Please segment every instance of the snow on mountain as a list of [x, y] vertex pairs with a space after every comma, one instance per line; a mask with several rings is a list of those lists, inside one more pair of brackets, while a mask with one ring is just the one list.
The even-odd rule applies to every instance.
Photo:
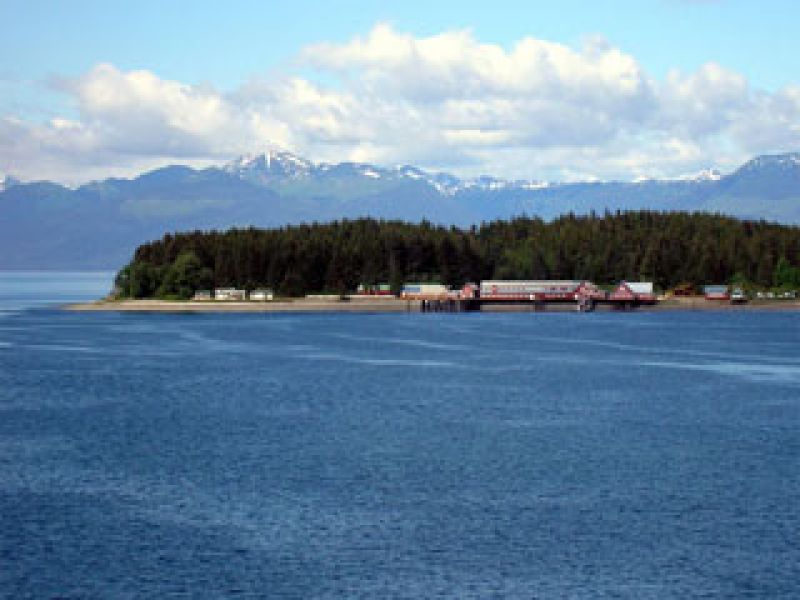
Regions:
[[706, 169], [697, 174], [694, 179], [696, 181], [718, 181], [722, 178], [722, 174], [719, 170], [711, 168], [710, 169]]
[[284, 151], [240, 157], [223, 166], [200, 170], [178, 165], [160, 168], [131, 179], [106, 179], [72, 189], [46, 181], [21, 183], [8, 176], [0, 179], [0, 268], [116, 268], [125, 263], [142, 240], [159, 238], [167, 231], [228, 228], [232, 226], [278, 227], [286, 224], [368, 216], [415, 222], [425, 218], [432, 223], [463, 226], [526, 214], [548, 220], [570, 212], [577, 214], [618, 210], [705, 211], [745, 218], [800, 224], [800, 153], [755, 158], [739, 169], [724, 175], [710, 169], [681, 179], [665, 180], [553, 183], [489, 177], [464, 178], [407, 165], [390, 168], [361, 163], [314, 163]]
[[368, 178], [373, 179], [380, 179], [383, 175], [373, 167], [369, 165], [358, 165], [358, 170], [361, 175]]
[[743, 165], [738, 171], [741, 173], [749, 171], [757, 171], [767, 169], [781, 169], [790, 170], [800, 167], [800, 151], [794, 153], [790, 153], [775, 155], [764, 155], [754, 158]]
[[521, 189], [528, 190], [539, 190], [549, 188], [552, 184], [546, 181], [529, 181], [519, 180], [515, 182], [515, 186]]
[[459, 180], [455, 177], [453, 181], [448, 182], [447, 189], [450, 194], [453, 194], [464, 191], [491, 191], [512, 190], [516, 189], [523, 190], [532, 190], [543, 189], [549, 187], [554, 184], [547, 182], [535, 180], [510, 180], [485, 175], [474, 178]]
[[711, 168], [708, 168], [693, 174], [683, 176], [678, 178], [678, 180], [683, 181], [719, 181], [723, 176], [719, 170]]
[[448, 173], [432, 173], [416, 167], [406, 165], [390, 170], [364, 163], [314, 163], [287, 152], [270, 151], [265, 153], [240, 157], [223, 166], [223, 170], [242, 179], [265, 185], [288, 179], [301, 180], [328, 173], [335, 173], [337, 177], [349, 176], [360, 177], [370, 180], [400, 180], [423, 181], [445, 196], [453, 196], [460, 192], [468, 190], [477, 190], [488, 191], [514, 188], [527, 189], [539, 189], [547, 185], [540, 182], [512, 181], [486, 176], [463, 180]]
[[464, 181], [462, 185], [464, 189], [496, 190], [506, 189], [512, 185], [510, 182], [489, 176], [482, 176]]
[[442, 172], [432, 174], [424, 173], [425, 177], [425, 181], [436, 189], [441, 194], [447, 196], [453, 196], [461, 189], [462, 181], [454, 176], [450, 174]]
[[[471, 178], [460, 178], [445, 172], [434, 172], [410, 165], [398, 166], [390, 169], [366, 163], [343, 162], [339, 163], [315, 163], [285, 151], [270, 151], [260, 154], [243, 156], [223, 166], [222, 170], [241, 179], [264, 186], [295, 180], [315, 180], [320, 177], [319, 183], [324, 186], [325, 177], [332, 177], [340, 182], [347, 181], [357, 186], [368, 181], [394, 186], [399, 182], [417, 182], [427, 184], [443, 197], [455, 197], [463, 193], [473, 194], [485, 192], [556, 190], [567, 185], [562, 183], [533, 180], [508, 180], [487, 175]], [[800, 153], [756, 157], [737, 170], [736, 175], [760, 178], [763, 171], [791, 174], [800, 168]], [[701, 183], [705, 185], [721, 181], [734, 175], [723, 175], [718, 169], [708, 168], [699, 172], [671, 179], [644, 177], [625, 182], [586, 181], [585, 184], [613, 183], [626, 185], [667, 187], [674, 183]], [[569, 184], [571, 190], [577, 184]]]
[[367, 180], [393, 182], [406, 180], [426, 183], [443, 196], [452, 197], [464, 192], [516, 190], [540, 190], [557, 184], [534, 180], [509, 180], [485, 175], [473, 178], [462, 179], [446, 172], [432, 172], [410, 165], [404, 165], [388, 169], [365, 163], [315, 163], [285, 151], [271, 151], [264, 153], [239, 157], [223, 166], [221, 170], [245, 180], [263, 185], [268, 185], [289, 179], [298, 180], [313, 178], [320, 175], [333, 174], [338, 178], [347, 177], [363, 178]]
[[398, 176], [405, 178], [416, 180], [426, 179], [427, 173], [416, 167], [411, 166], [407, 165], [399, 166], [395, 170]]
[[310, 175], [314, 168], [314, 164], [312, 162], [285, 151], [269, 151], [265, 153], [253, 155], [244, 155], [223, 166], [223, 170], [244, 179], [256, 180], [262, 183], [267, 183], [273, 179], [301, 179]]

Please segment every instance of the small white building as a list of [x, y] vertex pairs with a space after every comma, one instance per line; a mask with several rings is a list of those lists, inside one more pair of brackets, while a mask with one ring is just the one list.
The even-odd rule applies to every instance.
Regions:
[[273, 290], [269, 289], [256, 289], [251, 291], [248, 298], [252, 301], [271, 301], [274, 299], [274, 295]]
[[210, 290], [197, 290], [194, 294], [192, 299], [195, 301], [212, 301], [212, 294]]
[[654, 295], [654, 284], [651, 282], [624, 282], [626, 286], [630, 289], [630, 291], [637, 295]]
[[214, 291], [214, 299], [220, 301], [244, 301], [246, 298], [246, 294], [245, 290], [233, 288], [216, 288]]
[[448, 287], [440, 283], [407, 283], [403, 285], [401, 292], [401, 298], [406, 299], [429, 299], [431, 298], [446, 299], [448, 291]]

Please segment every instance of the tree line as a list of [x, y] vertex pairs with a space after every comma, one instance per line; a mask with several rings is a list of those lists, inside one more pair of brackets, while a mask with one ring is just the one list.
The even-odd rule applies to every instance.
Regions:
[[523, 217], [486, 223], [466, 229], [438, 226], [425, 221], [417, 224], [368, 218], [263, 229], [252, 228], [170, 234], [137, 248], [133, 260], [117, 274], [117, 291], [122, 297], [190, 297], [195, 290], [217, 287], [273, 288], [280, 295], [293, 296], [320, 292], [342, 293], [355, 289], [358, 284], [389, 283], [395, 292], [409, 281], [436, 281], [455, 286], [487, 279], [577, 279], [609, 284], [622, 280], [648, 280], [663, 290], [687, 282], [697, 285], [730, 282], [764, 287], [800, 285], [800, 228], [761, 221], [744, 221], [713, 214], [673, 212], [634, 211], [577, 216], [569, 213], [548, 223], [538, 218]]

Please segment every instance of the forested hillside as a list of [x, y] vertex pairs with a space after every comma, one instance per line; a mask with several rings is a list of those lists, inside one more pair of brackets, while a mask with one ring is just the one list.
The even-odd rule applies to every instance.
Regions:
[[758, 285], [791, 284], [800, 278], [800, 228], [763, 222], [742, 221], [718, 215], [638, 211], [634, 212], [581, 216], [568, 215], [549, 222], [534, 218], [497, 221], [465, 229], [367, 219], [269, 229], [235, 229], [225, 232], [197, 232], [166, 235], [163, 239], [139, 246], [131, 263], [120, 271], [117, 280], [121, 295], [134, 297], [165, 296], [187, 297], [196, 289], [218, 286], [269, 287], [284, 295], [294, 296], [314, 292], [342, 292], [353, 289], [360, 283], [390, 282], [395, 291], [406, 281], [439, 281], [455, 286], [484, 279], [587, 279], [602, 284], [624, 280], [652, 280], [662, 289], [687, 281], [697, 284], [736, 281]]

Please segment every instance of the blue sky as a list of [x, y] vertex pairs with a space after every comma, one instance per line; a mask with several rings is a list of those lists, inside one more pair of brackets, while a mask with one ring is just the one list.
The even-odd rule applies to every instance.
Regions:
[[[0, 172], [60, 177], [61, 170], [97, 177], [105, 169], [116, 174], [166, 162], [203, 163], [274, 144], [320, 159], [342, 158], [410, 162], [464, 172], [500, 169], [502, 175], [535, 178], [673, 176], [701, 166], [729, 166], [752, 152], [792, 150], [798, 142], [794, 90], [800, 83], [799, 4], [786, 0], [638, 0], [467, 2], [307, 2], [148, 2], [43, 2], [0, 2], [0, 18], [5, 25], [0, 40], [0, 118], [7, 121], [0, 133]], [[400, 119], [419, 114], [434, 99], [440, 111], [462, 97], [451, 88], [437, 90], [421, 104], [411, 91], [420, 82], [397, 88], [398, 103], [377, 94], [378, 85], [392, 88], [409, 70], [396, 62], [381, 64], [350, 53], [335, 64], [307, 50], [324, 44], [341, 49], [367, 38], [383, 23], [397, 36], [421, 40], [448, 33], [469, 31], [475, 49], [493, 55], [492, 47], [511, 54], [522, 39], [533, 39], [579, 52], [602, 38], [604, 45], [632, 60], [654, 90], [674, 80], [673, 90], [655, 90], [661, 108], [677, 94], [701, 94], [692, 102], [729, 116], [725, 123], [708, 123], [708, 115], [688, 114], [692, 131], [681, 131], [679, 103], [655, 110], [636, 124], [622, 114], [616, 125], [614, 111], [638, 111], [646, 100], [603, 107], [588, 120], [609, 120], [609, 128], [581, 137], [563, 126], [548, 126], [549, 138], [532, 124], [555, 118], [547, 108], [512, 126], [527, 135], [500, 135], [499, 107], [520, 98], [518, 89], [498, 94], [495, 82], [469, 92], [469, 100], [485, 104], [467, 109], [493, 118], [476, 118], [473, 126], [464, 125], [464, 113], [439, 141], [431, 137], [426, 153], [412, 152], [410, 140], [392, 145], [392, 131], [375, 126], [359, 136], [360, 123], [320, 126], [343, 115], [365, 115], [378, 108]], [[134, 72], [147, 72], [161, 82], [176, 82], [200, 94], [212, 91], [225, 103], [254, 112], [257, 104], [270, 123], [255, 131], [242, 125], [240, 148], [228, 138], [214, 147], [213, 137], [191, 145], [180, 126], [175, 138], [139, 140], [130, 148], [120, 148], [120, 138], [99, 141], [100, 131], [122, 127], [87, 94], [94, 83], [119, 87]], [[347, 95], [328, 99], [331, 112], [314, 116], [288, 115], [285, 105], [274, 105], [278, 87], [298, 77], [326, 93]], [[590, 149], [606, 153], [630, 143], [642, 143], [640, 165], [634, 158], [599, 166]], [[122, 113], [142, 108], [141, 123], [174, 123], [170, 116], [155, 116], [133, 89]], [[776, 123], [765, 123], [762, 129], [776, 128], [773, 137], [750, 133], [733, 121], [767, 119], [777, 106], [783, 111]], [[579, 68], [587, 82], [568, 81], [582, 90], [596, 84], [606, 76]], [[705, 87], [686, 82], [710, 63], [723, 71], [704, 74]], [[664, 144], [675, 146], [677, 154], [671, 162], [657, 161]], [[562, 101], [528, 89], [528, 103]], [[454, 153], [446, 146], [456, 139], [475, 147]], [[22, 133], [33, 140], [26, 147], [6, 140]], [[473, 67], [450, 62], [448, 74], [461, 73]], [[428, 75], [440, 74], [436, 55], [425, 59], [435, 67]], [[371, 98], [369, 106], [354, 105], [365, 93]], [[584, 157], [573, 164], [564, 164], [573, 153]], [[35, 144], [46, 146], [37, 164]], [[495, 162], [486, 158], [496, 150], [503, 158]], [[373, 82], [367, 91], [353, 79]], [[98, 64], [113, 67], [114, 71], [97, 71]], [[610, 77], [627, 77], [616, 70]], [[742, 141], [749, 134], [757, 143]], [[478, 134], [493, 131], [495, 138]]]

